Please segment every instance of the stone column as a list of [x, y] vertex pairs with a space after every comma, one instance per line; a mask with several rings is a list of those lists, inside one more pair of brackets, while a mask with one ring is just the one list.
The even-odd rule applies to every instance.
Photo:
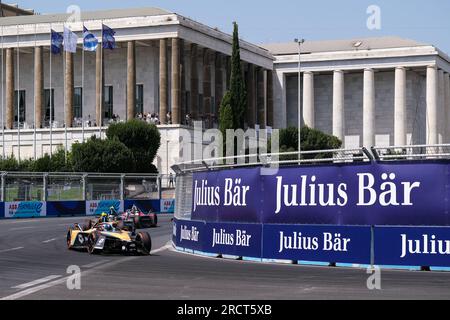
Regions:
[[256, 123], [256, 100], [255, 98], [256, 94], [255, 71], [255, 67], [253, 64], [249, 64], [248, 66], [247, 81], [247, 98], [248, 102], [247, 113], [247, 123], [250, 128], [253, 128]]
[[208, 119], [208, 117], [211, 112], [211, 65], [210, 52], [208, 49], [204, 49], [203, 52], [203, 62], [204, 60], [203, 67], [203, 109], [201, 112], [205, 118], [206, 119]]
[[438, 79], [438, 75], [437, 68], [434, 64], [433, 66], [427, 66], [427, 92], [426, 96], [427, 104], [426, 118], [427, 130], [426, 144], [437, 144], [438, 142], [437, 124], [438, 124], [437, 112], [438, 106], [438, 84], [437, 86]]
[[159, 98], [160, 102], [159, 111], [159, 117], [161, 124], [166, 124], [168, 107], [168, 83], [167, 50], [167, 39], [160, 39], [160, 43], [159, 66], [159, 81], [160, 85], [159, 90]]
[[127, 120], [131, 120], [135, 117], [136, 99], [136, 48], [135, 41], [128, 41], [127, 46], [127, 95], [126, 99], [127, 103], [127, 110], [126, 114], [127, 116]]
[[215, 57], [215, 104], [216, 116], [218, 119], [220, 106], [224, 94], [223, 85], [223, 72], [222, 74], [223, 68], [222, 69], [223, 61], [222, 53], [216, 52]]
[[172, 118], [172, 124], [181, 124], [181, 76], [180, 53], [180, 42], [179, 38], [172, 38], [171, 63], [172, 61], [171, 84], [172, 82], [171, 91], [171, 100], [172, 106], [171, 110]]
[[364, 69], [363, 109], [363, 147], [369, 148], [375, 145], [375, 92], [374, 73], [374, 69]]
[[44, 84], [43, 61], [43, 47], [35, 47], [34, 54], [34, 90], [35, 112], [35, 128], [42, 128], [42, 122], [44, 114], [43, 113], [43, 107], [44, 103], [43, 99], [44, 91]]
[[450, 75], [449, 73], [445, 73], [444, 78], [444, 90], [445, 94], [444, 113], [444, 121], [445, 123], [443, 131], [444, 133], [444, 143], [447, 143], [446, 144], [450, 143]]
[[265, 128], [265, 116], [264, 112], [265, 108], [265, 97], [264, 93], [265, 87], [264, 76], [264, 72], [263, 68], [258, 67], [257, 70], [257, 92], [256, 96], [257, 104], [257, 123], [260, 127], [261, 128]]
[[333, 74], [333, 127], [333, 135], [337, 137], [345, 144], [345, 113], [344, 109], [345, 93], [345, 85], [344, 72], [341, 70], [335, 70]]
[[303, 113], [304, 125], [314, 129], [315, 126], [315, 119], [314, 96], [314, 74], [311, 72], [304, 72], [303, 75]]
[[273, 80], [274, 75], [273, 71], [269, 70], [268, 70], [267, 79], [267, 125], [273, 127], [274, 125], [274, 94], [273, 89], [274, 91]]
[[6, 78], [5, 82], [6, 82], [5, 86], [6, 104], [6, 129], [12, 129], [14, 122], [14, 97], [15, 83], [14, 60], [14, 48], [6, 48]]
[[444, 137], [444, 133], [443, 129], [445, 125], [444, 114], [445, 95], [444, 86], [444, 71], [442, 70], [438, 70], [438, 113], [437, 117], [438, 121], [437, 125], [438, 125], [437, 129], [438, 135], [438, 144], [442, 144], [443, 142]]
[[72, 127], [73, 117], [73, 111], [74, 89], [74, 68], [73, 53], [65, 52], [65, 124], [67, 128]]
[[397, 146], [402, 146], [406, 145], [406, 116], [407, 118], [406, 109], [406, 69], [403, 67], [397, 67], [395, 70], [395, 94], [394, 117], [394, 144]]
[[96, 51], [96, 122], [97, 126], [101, 126], [103, 118], [103, 104], [104, 98], [103, 100], [104, 80], [104, 67], [103, 50], [100, 43]]
[[191, 118], [195, 120], [197, 120], [198, 116], [199, 90], [198, 65], [198, 56], [197, 45], [195, 44], [191, 44], [191, 85]]

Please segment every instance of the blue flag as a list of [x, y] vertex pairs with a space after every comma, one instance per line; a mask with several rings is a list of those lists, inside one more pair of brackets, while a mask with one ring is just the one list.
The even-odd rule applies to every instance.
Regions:
[[102, 25], [103, 30], [102, 35], [103, 33], [103, 48], [112, 50], [116, 48], [116, 41], [114, 36], [116, 32], [112, 29], [105, 25]]
[[83, 49], [86, 51], [92, 51], [90, 52], [96, 51], [97, 47], [98, 47], [98, 39], [91, 33], [89, 31], [84, 25], [83, 27]]
[[62, 51], [62, 46], [64, 38], [60, 33], [58, 33], [53, 30], [51, 30], [51, 52], [54, 54], [60, 54]]

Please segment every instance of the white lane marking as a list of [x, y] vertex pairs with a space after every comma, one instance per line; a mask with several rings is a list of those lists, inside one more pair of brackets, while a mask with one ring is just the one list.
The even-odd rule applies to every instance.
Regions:
[[8, 230], [10, 231], [16, 231], [20, 230], [31, 229], [36, 228], [31, 226], [30, 227], [26, 227], [12, 228]]
[[158, 249], [156, 249], [152, 251], [151, 250], [151, 254], [157, 254], [157, 253], [165, 251], [171, 248], [172, 246], [171, 241], [169, 241], [166, 245]]
[[[5, 297], [0, 298], [0, 300], [16, 300], [35, 293], [67, 282], [72, 275], [59, 279], [34, 287], [27, 289]], [[85, 276], [89, 274], [93, 273], [100, 269], [110, 267], [132, 260], [137, 259], [137, 257], [128, 257], [105, 264], [104, 264], [97, 268], [90, 269], [86, 271], [81, 272], [80, 276]]]
[[54, 241], [58, 239], [55, 238], [51, 238], [53, 239], [46, 240], [41, 243], [49, 243]]
[[[16, 300], [43, 290], [65, 283], [72, 276], [68, 276], [61, 279], [58, 279], [41, 285], [21, 291], [6, 297], [0, 298], [0, 300]], [[86, 271], [81, 272], [80, 276], [84, 276], [95, 272], [100, 269], [114, 266], [125, 262], [133, 260], [139, 257], [130, 257], [126, 258], [99, 265], [99, 267], [90, 269]], [[152, 251], [152, 254], [167, 250], [170, 246], [170, 240], [166, 245], [156, 250]]]
[[37, 285], [53, 280], [63, 277], [60, 275], [51, 275], [44, 278], [39, 279], [26, 283], [16, 286], [12, 287], [12, 289], [24, 289]]
[[106, 260], [104, 261], [100, 261], [89, 264], [83, 265], [82, 268], [92, 268], [108, 262], [111, 260]]
[[11, 251], [15, 251], [20, 250], [25, 248], [23, 247], [17, 247], [15, 248], [8, 249], [2, 250], [1, 249], [0, 253], [11, 252]]

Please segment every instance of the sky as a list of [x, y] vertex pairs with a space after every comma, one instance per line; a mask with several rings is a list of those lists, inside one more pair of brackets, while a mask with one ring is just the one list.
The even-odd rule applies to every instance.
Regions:
[[[310, 0], [159, 0], [152, 1], [148, 0], [38, 0], [13, 0], [22, 7], [35, 9], [37, 13], [64, 13], [70, 5], [77, 5], [84, 11], [118, 8], [145, 7], [158, 7], [188, 17], [212, 27], [217, 27], [221, 30], [230, 33], [233, 21], [238, 21], [241, 38], [257, 44], [293, 41], [296, 37], [308, 40], [355, 39], [364, 37], [399, 36], [434, 45], [446, 53], [450, 53], [450, 1], [444, 0]], [[367, 13], [368, 7], [374, 5], [379, 8], [378, 20], [369, 19], [376, 28], [368, 29], [367, 20], [373, 16]]]

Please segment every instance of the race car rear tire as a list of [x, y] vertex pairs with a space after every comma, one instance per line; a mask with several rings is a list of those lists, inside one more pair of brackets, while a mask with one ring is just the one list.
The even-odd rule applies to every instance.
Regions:
[[97, 250], [95, 248], [96, 242], [97, 242], [95, 237], [94, 234], [89, 234], [88, 241], [88, 243], [87, 247], [88, 253], [93, 254], [97, 254]]
[[145, 232], [140, 232], [142, 233], [138, 233], [136, 237], [136, 241], [139, 245], [141, 252], [146, 255], [150, 255], [152, 247], [152, 243], [151, 238], [149, 234]]
[[135, 225], [135, 229], [140, 229], [141, 227], [140, 218], [139, 216], [135, 216], [133, 219], [134, 225]]
[[66, 242], [67, 244], [68, 249], [71, 249], [71, 230], [69, 230], [67, 234]]
[[158, 218], [156, 214], [155, 214], [152, 219], [151, 227], [157, 227], [158, 222]]

